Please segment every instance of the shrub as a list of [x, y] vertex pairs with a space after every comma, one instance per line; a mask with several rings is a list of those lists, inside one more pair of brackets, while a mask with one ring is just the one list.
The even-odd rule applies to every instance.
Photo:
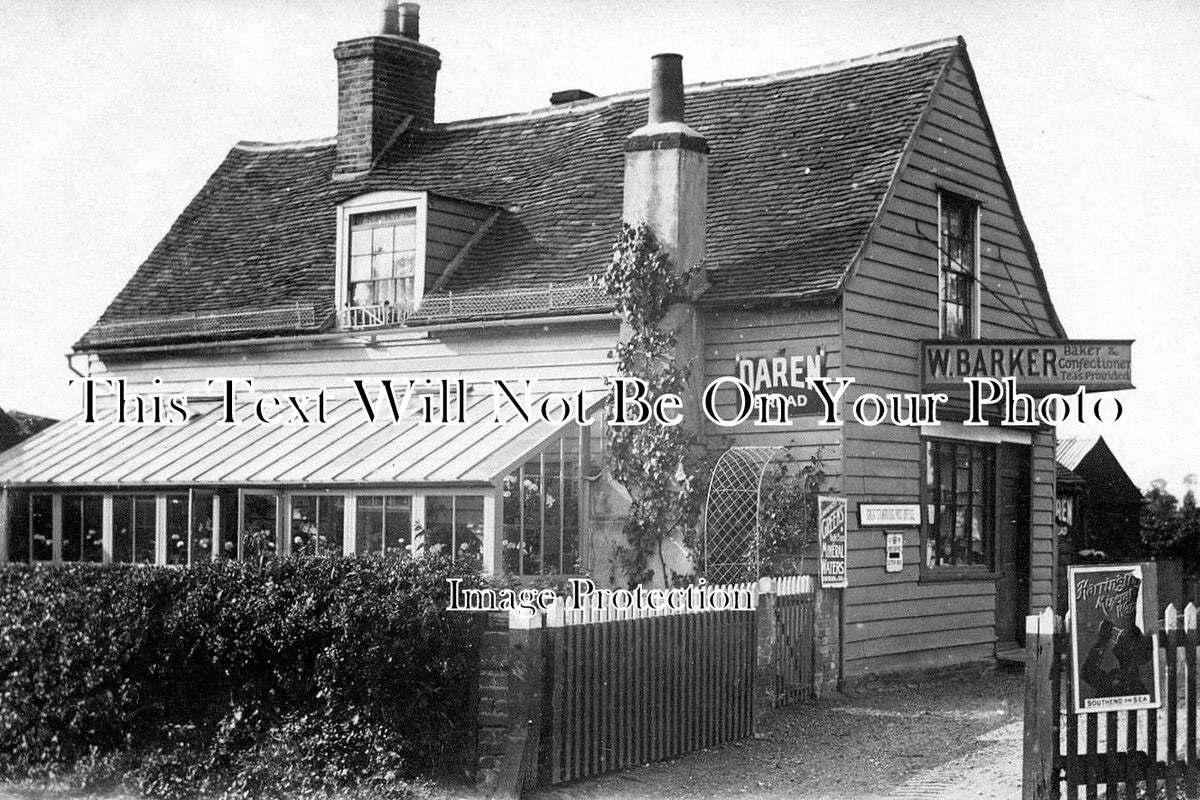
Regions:
[[152, 796], [218, 795], [299, 797], [361, 790], [384, 797], [383, 783], [404, 789], [400, 780], [454, 761], [471, 727], [470, 687], [478, 655], [478, 629], [472, 616], [447, 612], [447, 577], [463, 577], [470, 586], [480, 580], [469, 565], [454, 565], [444, 558], [335, 558], [276, 559], [260, 565], [224, 561], [182, 569], [81, 565], [54, 567], [10, 566], [0, 571], [0, 752], [11, 755], [0, 766], [6, 776], [73, 771], [86, 783], [122, 778]]

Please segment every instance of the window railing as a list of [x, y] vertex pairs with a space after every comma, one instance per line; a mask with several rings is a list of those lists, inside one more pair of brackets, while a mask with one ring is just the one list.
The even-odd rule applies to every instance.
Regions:
[[376, 304], [378, 305], [348, 306], [342, 309], [338, 315], [339, 328], [356, 329], [391, 326], [403, 324], [413, 312], [409, 307], [387, 304]]

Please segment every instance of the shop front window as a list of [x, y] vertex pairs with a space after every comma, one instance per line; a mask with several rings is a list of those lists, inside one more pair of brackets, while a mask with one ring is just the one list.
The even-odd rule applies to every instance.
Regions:
[[979, 443], [943, 440], [926, 440], [925, 446], [924, 563], [927, 568], [966, 568], [974, 570], [990, 570], [994, 564], [995, 450], [993, 445]]

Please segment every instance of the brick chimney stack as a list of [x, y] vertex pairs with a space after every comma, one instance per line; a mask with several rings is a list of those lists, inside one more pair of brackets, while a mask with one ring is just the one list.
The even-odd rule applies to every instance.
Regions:
[[339, 43], [334, 52], [338, 70], [338, 118], [336, 175], [351, 175], [366, 172], [405, 126], [427, 126], [434, 122], [436, 76], [441, 64], [438, 51], [419, 42], [419, 6], [415, 3], [399, 3], [395, 0], [386, 0], [380, 34]]

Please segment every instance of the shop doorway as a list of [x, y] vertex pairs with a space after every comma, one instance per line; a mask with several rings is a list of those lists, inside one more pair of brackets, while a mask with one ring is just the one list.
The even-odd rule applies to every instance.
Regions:
[[997, 460], [997, 493], [996, 566], [998, 577], [996, 588], [996, 629], [998, 650], [1023, 646], [1024, 620], [1029, 611], [1030, 573], [1030, 447], [1003, 443], [999, 448]]

